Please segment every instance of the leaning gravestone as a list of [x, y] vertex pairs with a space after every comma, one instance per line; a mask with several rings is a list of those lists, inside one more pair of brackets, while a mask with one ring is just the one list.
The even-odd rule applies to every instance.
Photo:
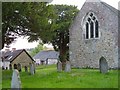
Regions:
[[62, 65], [61, 61], [58, 61], [57, 64], [57, 71], [60, 72], [62, 71]]
[[10, 70], [12, 70], [12, 65], [10, 63], [9, 68], [10, 66]]
[[34, 75], [34, 70], [35, 72], [33, 64], [30, 64], [30, 74], [33, 75]]
[[26, 65], [25, 68], [25, 72], [28, 72], [28, 69]]
[[104, 73], [104, 74], [108, 72], [108, 64], [105, 58], [103, 57], [102, 56], [99, 62], [100, 73]]
[[65, 70], [65, 72], [70, 72], [71, 70], [71, 66], [70, 61], [66, 61]]

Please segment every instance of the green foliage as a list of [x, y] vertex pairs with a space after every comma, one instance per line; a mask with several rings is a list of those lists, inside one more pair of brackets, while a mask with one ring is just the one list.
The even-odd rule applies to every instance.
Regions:
[[34, 56], [39, 52], [43, 50], [44, 50], [44, 48], [42, 44], [38, 44], [40, 45], [36, 45], [38, 46], [36, 47], [31, 51], [28, 53], [33, 57]]
[[[15, 36], [16, 36], [15, 34], [19, 35], [29, 36], [28, 41], [30, 42], [35, 41], [42, 40], [43, 43], [52, 43], [52, 44], [54, 47], [54, 49], [60, 52], [60, 60], [66, 62], [64, 61], [68, 60], [69, 54], [68, 55], [69, 45], [69, 28], [71, 24], [79, 10], [78, 10], [76, 6], [62, 5], [49, 5], [46, 3], [36, 3], [38, 2], [30, 3], [31, 2], [27, 3], [23, 2], [19, 3], [11, 2], [13, 3], [3, 3], [3, 29], [5, 32], [3, 33], [6, 33], [6, 38], [5, 40], [7, 44], [11, 43], [14, 39], [9, 37], [10, 35]], [[14, 35], [12, 35], [13, 33], [14, 33]], [[8, 37], [10, 38], [7, 38]]]
[[[37, 40], [40, 38], [44, 37], [42, 36], [44, 35], [49, 31], [51, 27], [51, 23], [47, 22], [50, 20], [52, 20], [53, 16], [53, 14], [52, 7], [47, 4], [49, 3], [43, 2], [6, 2], [2, 4], [2, 26], [3, 34], [5, 38], [5, 43], [9, 44], [14, 40], [16, 35], [20, 35], [29, 36], [28, 40], [30, 41]], [[47, 39], [49, 39], [48, 37]]]
[[73, 6], [63, 5], [55, 5], [54, 8], [56, 15], [57, 15], [55, 21], [56, 28], [54, 28], [54, 32], [55, 34], [53, 37], [52, 41], [51, 41], [53, 45], [55, 50], [59, 50], [60, 52], [60, 60], [62, 61], [66, 61], [66, 58], [68, 61], [68, 57], [69, 43], [69, 30], [70, 26], [79, 10], [78, 11], [77, 7]]
[[[20, 73], [20, 77], [22, 84], [22, 88], [118, 88], [118, 70], [110, 70], [109, 73], [105, 74], [101, 74], [98, 69], [72, 69], [72, 71], [68, 73], [63, 72], [59, 72], [59, 74], [56, 70], [56, 65], [43, 65], [36, 67], [36, 74], [34, 75], [29, 75], [29, 73], [24, 72], [24, 71]], [[10, 88], [10, 85], [11, 75], [7, 70], [3, 71], [3, 78], [2, 87], [5, 88]]]

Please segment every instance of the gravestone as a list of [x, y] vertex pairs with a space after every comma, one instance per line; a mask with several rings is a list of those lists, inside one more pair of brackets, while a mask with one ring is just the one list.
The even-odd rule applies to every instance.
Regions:
[[25, 72], [28, 72], [28, 68], [29, 67], [25, 66]]
[[20, 90], [21, 86], [20, 76], [19, 75], [19, 71], [17, 69], [17, 65], [16, 65], [13, 71], [11, 83], [11, 86], [12, 90], [16, 89], [14, 90]]
[[65, 72], [70, 72], [71, 70], [71, 66], [70, 61], [66, 61], [65, 70]]
[[8, 67], [6, 67], [6, 70], [8, 70]]
[[3, 65], [2, 68], [3, 71], [5, 69]]
[[21, 72], [21, 68], [22, 68], [20, 63], [18, 63], [18, 71]]
[[99, 63], [99, 65], [100, 73], [104, 73], [104, 74], [108, 72], [108, 64], [105, 58], [103, 57], [101, 57]]
[[36, 72], [35, 63], [34, 65], [33, 63], [34, 69], [34, 75]]
[[33, 75], [34, 75], [34, 70], [35, 72], [33, 64], [30, 64], [30, 74]]
[[61, 61], [58, 61], [57, 64], [57, 71], [60, 72], [62, 71], [62, 65]]
[[10, 63], [9, 67], [11, 71], [12, 69], [12, 65]]

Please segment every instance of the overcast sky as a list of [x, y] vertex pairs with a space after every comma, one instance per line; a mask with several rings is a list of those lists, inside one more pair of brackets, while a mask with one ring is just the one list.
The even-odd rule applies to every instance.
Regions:
[[[18, 38], [17, 42], [12, 44], [11, 47], [12, 48], [20, 49], [27, 48], [33, 48], [37, 46], [38, 44], [38, 42], [36, 42], [28, 43], [27, 39], [19, 38]], [[78, 9], [81, 9], [82, 6], [86, 0], [53, 0], [51, 4], [62, 4], [73, 5], [78, 6]], [[103, 0], [101, 1], [105, 2], [110, 5], [116, 8], [117, 10], [118, 8], [118, 4], [119, 0]]]
[[[82, 6], [86, 0], [54, 0], [50, 3], [55, 4], [62, 4], [73, 5], [78, 6], [78, 9], [81, 9]], [[104, 2], [105, 2], [114, 7], [117, 9], [118, 7], [118, 3], [120, 0], [100, 0]], [[95, 0], [89, 0], [92, 1], [97, 1]]]

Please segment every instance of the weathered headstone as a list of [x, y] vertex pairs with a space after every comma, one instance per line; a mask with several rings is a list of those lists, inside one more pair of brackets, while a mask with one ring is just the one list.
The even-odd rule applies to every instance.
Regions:
[[[20, 90], [21, 86], [20, 76], [19, 75], [19, 71], [17, 69], [17, 65], [15, 63], [13, 72], [12, 77], [11, 84], [11, 88], [16, 90]], [[16, 65], [16, 66], [15, 67], [15, 65]]]
[[108, 64], [105, 58], [103, 57], [101, 57], [99, 63], [99, 65], [100, 73], [104, 73], [104, 74], [108, 72]]
[[28, 72], [28, 69], [26, 65], [25, 68], [25, 72]]
[[2, 68], [3, 71], [5, 69], [3, 65]]
[[33, 75], [34, 75], [34, 70], [35, 72], [33, 64], [30, 64], [30, 74]]
[[11, 71], [12, 69], [12, 65], [10, 63], [9, 67]]
[[34, 69], [34, 75], [36, 72], [35, 63], [34, 65], [33, 63]]
[[22, 68], [20, 63], [18, 63], [18, 71], [21, 72], [21, 68]]
[[44, 61], [41, 61], [41, 65], [44, 65]]
[[62, 71], [62, 65], [61, 61], [58, 61], [57, 64], [57, 71], [60, 72]]
[[65, 72], [70, 72], [71, 70], [71, 66], [70, 61], [66, 61], [65, 70]]
[[8, 70], [8, 67], [6, 67], [6, 70]]

